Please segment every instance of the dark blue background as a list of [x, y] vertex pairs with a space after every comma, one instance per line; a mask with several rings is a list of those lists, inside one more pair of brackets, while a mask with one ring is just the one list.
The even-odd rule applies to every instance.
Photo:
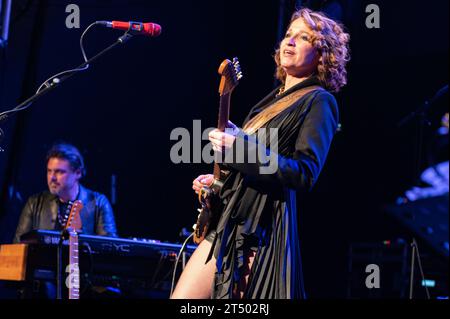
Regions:
[[[117, 201], [113, 204], [121, 237], [139, 237], [178, 241], [181, 227], [190, 228], [196, 217], [197, 201], [191, 189], [192, 179], [201, 173], [209, 173], [213, 166], [204, 164], [172, 164], [169, 153], [174, 143], [168, 138], [175, 127], [184, 127], [192, 132], [192, 120], [201, 119], [203, 129], [214, 126], [217, 119], [219, 77], [216, 70], [224, 58], [238, 56], [245, 76], [233, 94], [231, 118], [239, 126], [248, 110], [274, 87], [274, 65], [272, 56], [278, 40], [280, 17], [278, 1], [126, 1], [110, 0], [34, 1], [18, 0], [13, 3], [9, 46], [0, 52], [0, 111], [12, 107], [33, 94], [39, 84], [53, 74], [82, 63], [78, 41], [84, 29], [95, 20], [147, 21], [162, 24], [162, 35], [157, 38], [135, 37], [124, 46], [114, 49], [92, 65], [88, 71], [77, 75], [24, 111], [1, 124], [6, 136], [1, 145], [6, 151], [0, 154], [0, 239], [4, 242], [11, 240], [22, 207], [28, 196], [45, 189], [45, 152], [56, 140], [65, 140], [78, 146], [84, 155], [88, 173], [82, 184], [111, 196], [111, 175], [117, 176]], [[397, 124], [402, 117], [418, 107], [448, 81], [448, 1], [340, 1], [343, 13], [341, 17], [352, 37], [348, 84], [337, 96], [343, 129], [336, 137], [320, 179], [301, 213], [300, 224], [307, 289], [312, 297], [344, 296], [347, 247], [349, 243], [359, 241], [378, 241], [404, 235], [398, 226], [381, 210], [384, 204], [391, 203], [414, 183], [415, 122], [398, 129]], [[122, 32], [96, 27], [85, 36], [86, 53], [91, 56], [116, 40]], [[425, 141], [429, 141], [448, 105], [447, 97], [435, 103], [430, 114], [432, 125], [426, 132]], [[381, 29], [366, 29], [365, 5], [376, 2], [381, 8]], [[65, 28], [66, 6], [71, 3], [79, 5], [81, 12], [81, 29]], [[282, 23], [284, 27], [296, 1], [282, 1], [285, 5]]]

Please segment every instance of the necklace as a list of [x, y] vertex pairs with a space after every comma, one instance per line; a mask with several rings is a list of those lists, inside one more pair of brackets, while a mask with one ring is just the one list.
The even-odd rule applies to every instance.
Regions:
[[284, 85], [282, 86], [281, 86], [277, 94], [276, 93], [276, 97], [277, 97], [284, 93], [285, 89]]
[[65, 226], [69, 217], [71, 209], [73, 202], [71, 201], [70, 200], [67, 204], [64, 215], [61, 212], [61, 205], [58, 206], [58, 218], [59, 224], [63, 227]]
[[[74, 201], [69, 200], [67, 203], [62, 203], [66, 208], [65, 211], [64, 215], [61, 214], [61, 202], [59, 203], [58, 204], [58, 220], [61, 227], [65, 227], [66, 224], [68, 220], [72, 206], [74, 202]], [[78, 200], [78, 199], [80, 195], [80, 189], [79, 187], [78, 191], [75, 201]]]

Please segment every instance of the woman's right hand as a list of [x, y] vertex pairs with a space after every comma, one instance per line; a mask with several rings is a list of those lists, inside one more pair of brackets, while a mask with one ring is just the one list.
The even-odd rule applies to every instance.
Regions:
[[197, 193], [198, 194], [200, 190], [203, 186], [208, 186], [208, 187], [212, 185], [214, 180], [214, 176], [211, 174], [207, 174], [205, 175], [201, 175], [194, 179], [192, 188], [194, 189], [195, 193]]

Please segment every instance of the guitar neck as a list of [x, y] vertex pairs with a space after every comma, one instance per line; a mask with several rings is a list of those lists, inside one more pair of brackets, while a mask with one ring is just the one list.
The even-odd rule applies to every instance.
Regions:
[[[218, 127], [219, 131], [224, 132], [227, 126], [229, 120], [230, 106], [230, 101], [231, 93], [228, 93], [220, 95], [220, 102], [217, 129]], [[223, 178], [219, 163], [214, 163], [214, 178], [217, 180], [222, 180]]]
[[227, 93], [220, 96], [220, 102], [218, 119], [218, 123], [217, 127], [219, 131], [224, 132], [227, 126], [229, 118], [230, 108], [230, 101], [231, 93]]
[[75, 232], [71, 232], [69, 236], [69, 276], [69, 299], [79, 299], [80, 276], [79, 273], [79, 259], [78, 238], [78, 234]]

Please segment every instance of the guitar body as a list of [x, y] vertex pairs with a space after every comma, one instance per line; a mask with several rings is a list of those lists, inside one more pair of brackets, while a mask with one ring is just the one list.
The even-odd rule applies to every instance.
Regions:
[[195, 227], [194, 238], [194, 242], [198, 244], [203, 241], [208, 231], [212, 221], [213, 215], [213, 209], [211, 199], [212, 193], [212, 189], [208, 187], [203, 187], [199, 192], [199, 201], [202, 207], [198, 210], [199, 213]]
[[[198, 209], [199, 213], [194, 229], [194, 242], [198, 244], [202, 242], [207, 234], [211, 224], [214, 219], [218, 209], [215, 204], [214, 197], [220, 190], [227, 175], [226, 171], [222, 170], [216, 159], [214, 166], [214, 182], [207, 187], [205, 186], [200, 190], [198, 198], [201, 206], [202, 207]], [[219, 87], [220, 101], [218, 121], [218, 125], [217, 127], [220, 131], [224, 132], [229, 120], [230, 100], [231, 94], [233, 90], [237, 85], [242, 76], [238, 59], [234, 58], [232, 62], [227, 59], [222, 62], [219, 68], [218, 72], [221, 76], [221, 79]]]

